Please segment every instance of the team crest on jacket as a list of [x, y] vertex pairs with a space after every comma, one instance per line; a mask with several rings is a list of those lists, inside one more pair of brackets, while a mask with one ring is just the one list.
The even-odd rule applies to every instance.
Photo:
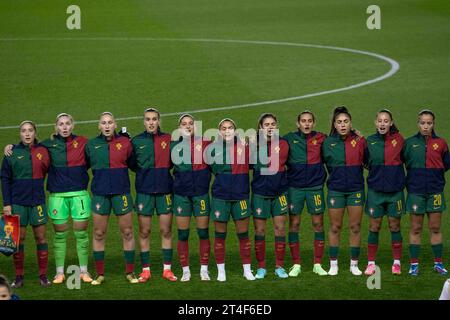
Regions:
[[39, 153], [35, 156], [39, 159], [37, 160], [41, 160], [42, 159], [42, 155], [43, 154]]
[[122, 144], [121, 143], [117, 143], [116, 146], [117, 150], [120, 150], [122, 148]]
[[351, 142], [352, 147], [355, 148], [356, 144], [357, 144], [356, 140], [353, 139]]
[[168, 144], [164, 141], [160, 143], [162, 144], [161, 145], [162, 149], [165, 149], [167, 145]]
[[219, 218], [220, 214], [220, 212], [219, 211], [215, 211], [214, 213], [216, 218]]
[[78, 147], [78, 143], [75, 139], [73, 142], [73, 147], [76, 148]]
[[314, 139], [310, 142], [314, 145], [318, 144], [317, 143], [317, 140], [315, 139]]
[[55, 215], [58, 213], [57, 209], [54, 209], [53, 212], [54, 216]]
[[439, 145], [436, 143], [433, 144], [433, 149], [436, 150], [439, 148]]
[[392, 146], [395, 147], [396, 147], [397, 143], [396, 139], [393, 139], [391, 142]]

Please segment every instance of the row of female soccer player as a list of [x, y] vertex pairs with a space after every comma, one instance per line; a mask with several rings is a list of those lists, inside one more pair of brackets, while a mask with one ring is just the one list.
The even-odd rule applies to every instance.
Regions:
[[[116, 133], [116, 122], [111, 112], [102, 113], [99, 122], [100, 135], [90, 140], [74, 134], [74, 119], [68, 114], [57, 115], [54, 136], [40, 143], [36, 139], [36, 126], [31, 120], [20, 123], [20, 144], [6, 146], [1, 172], [4, 214], [19, 214], [21, 223], [19, 252], [13, 255], [16, 275], [12, 287], [22, 287], [24, 279], [24, 243], [27, 225], [32, 224], [36, 241], [41, 286], [51, 285], [46, 275], [48, 248], [45, 238], [45, 224], [50, 216], [54, 227], [54, 249], [56, 268], [55, 284], [65, 282], [64, 268], [68, 219], [72, 218], [82, 280], [98, 286], [105, 281], [105, 239], [109, 216], [112, 209], [117, 217], [122, 237], [126, 279], [131, 283], [145, 282], [151, 279], [149, 241], [152, 215], [156, 212], [159, 218], [163, 260], [163, 278], [173, 282], [177, 280], [171, 269], [172, 259], [172, 213], [175, 214], [178, 231], [177, 251], [183, 271], [181, 281], [189, 281], [191, 277], [188, 244], [191, 216], [195, 218], [199, 240], [200, 280], [210, 280], [208, 269], [210, 255], [209, 220], [213, 220], [215, 229], [214, 252], [218, 270], [217, 281], [225, 281], [225, 241], [227, 234], [227, 223], [231, 217], [235, 222], [244, 277], [249, 281], [266, 277], [265, 244], [266, 220], [273, 217], [275, 240], [275, 273], [278, 278], [297, 277], [301, 272], [299, 229], [304, 204], [312, 218], [314, 234], [314, 261], [313, 272], [319, 275], [337, 275], [340, 238], [345, 208], [349, 217], [351, 259], [350, 271], [354, 276], [363, 274], [358, 265], [360, 250], [360, 229], [363, 207], [370, 220], [368, 243], [368, 264], [364, 273], [369, 276], [375, 272], [379, 233], [383, 216], [387, 215], [391, 234], [393, 258], [392, 274], [401, 274], [402, 236], [400, 230], [400, 219], [405, 210], [410, 213], [411, 225], [409, 233], [410, 275], [417, 276], [419, 272], [419, 254], [424, 216], [428, 216], [432, 250], [435, 256], [434, 270], [441, 274], [448, 273], [442, 263], [441, 213], [445, 210], [444, 187], [446, 170], [450, 169], [450, 158], [446, 141], [435, 134], [435, 115], [428, 109], [418, 114], [418, 133], [406, 140], [400, 134], [388, 109], [377, 112], [375, 123], [376, 133], [366, 139], [352, 128], [351, 113], [344, 107], [336, 107], [333, 113], [329, 135], [314, 131], [316, 120], [312, 111], [301, 112], [297, 118], [297, 129], [272, 144], [278, 128], [276, 115], [265, 113], [259, 119], [258, 126], [264, 134], [257, 141], [258, 148], [268, 155], [269, 163], [262, 161], [259, 151], [256, 163], [249, 165], [249, 143], [237, 135], [235, 122], [228, 118], [219, 121], [219, 138], [212, 142], [194, 132], [194, 116], [185, 113], [179, 119], [180, 140], [172, 141], [171, 135], [161, 132], [160, 113], [154, 107], [144, 111], [145, 131], [131, 139], [125, 135]], [[135, 245], [132, 218], [133, 208], [138, 215], [140, 254], [142, 270], [138, 278], [134, 275]], [[92, 211], [94, 224], [93, 253], [97, 276], [93, 279], [87, 270], [89, 246], [87, 227]], [[328, 234], [330, 269], [326, 272], [322, 266], [325, 238], [323, 222], [326, 201], [331, 225]], [[253, 215], [255, 228], [255, 250], [258, 267], [255, 276], [251, 269], [251, 243], [249, 237], [249, 219]], [[293, 264], [288, 273], [284, 268], [287, 223], [289, 232], [287, 237]], [[128, 168], [136, 172], [136, 200], [131, 198]], [[88, 168], [93, 169], [92, 200], [88, 192]], [[43, 182], [48, 171], [47, 189], [50, 193], [47, 211]], [[278, 164], [270, 176], [261, 173], [269, 167], [276, 157]], [[363, 173], [364, 166], [368, 169], [368, 191], [366, 200]], [[172, 161], [174, 153], [183, 158], [183, 151], [190, 161]], [[253, 169], [252, 196], [250, 200], [249, 169]], [[209, 192], [211, 173], [215, 176], [210, 199]], [[325, 181], [329, 190], [325, 200], [323, 189]], [[408, 191], [406, 207], [403, 190], [405, 185]], [[202, 156], [209, 150], [210, 160]], [[230, 164], [225, 159], [235, 159]]]

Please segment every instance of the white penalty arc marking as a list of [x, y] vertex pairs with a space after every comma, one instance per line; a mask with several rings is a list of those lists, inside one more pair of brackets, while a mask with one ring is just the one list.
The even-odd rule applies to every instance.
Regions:
[[[84, 37], [76, 38], [65, 37], [58, 38], [45, 37], [41, 38], [0, 38], [0, 42], [29, 41], [162, 41], [185, 42], [227, 43], [278, 46], [302, 47], [333, 50], [340, 51], [369, 56], [388, 62], [391, 67], [388, 72], [376, 78], [365, 81], [340, 88], [313, 93], [297, 96], [287, 97], [279, 99], [262, 101], [244, 104], [212, 108], [208, 108], [178, 112], [166, 113], [162, 113], [161, 116], [170, 116], [179, 115], [183, 113], [199, 113], [216, 111], [237, 109], [254, 107], [304, 99], [329, 94], [346, 91], [369, 85], [386, 79], [394, 75], [400, 68], [399, 63], [393, 59], [377, 53], [341, 47], [300, 43], [284, 42], [243, 40], [221, 39], [197, 39], [193, 38], [189, 39], [165, 38], [150, 38], [144, 37], [140, 38], [132, 37]], [[116, 118], [117, 121], [142, 119], [142, 115], [120, 118]], [[88, 120], [76, 121], [76, 124], [82, 124], [97, 123], [98, 119], [93, 120]], [[17, 125], [13, 126], [0, 126], [0, 129], [18, 129]], [[46, 124], [38, 124], [39, 127], [54, 126], [54, 123]]]

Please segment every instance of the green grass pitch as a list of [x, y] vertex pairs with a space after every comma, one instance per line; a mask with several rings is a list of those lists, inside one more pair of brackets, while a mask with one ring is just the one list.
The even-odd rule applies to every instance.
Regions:
[[[102, 111], [111, 111], [119, 118], [140, 116], [147, 105], [155, 105], [165, 114], [185, 111], [235, 106], [310, 94], [345, 87], [379, 77], [389, 71], [390, 65], [386, 61], [350, 52], [304, 47], [226, 42], [155, 41], [150, 39], [220, 39], [299, 43], [341, 47], [372, 52], [392, 58], [400, 64], [400, 70], [391, 77], [379, 82], [350, 90], [302, 99], [227, 110], [210, 111], [196, 114], [206, 128], [212, 128], [224, 117], [232, 117], [244, 130], [255, 126], [261, 112], [273, 112], [278, 115], [282, 133], [295, 130], [296, 114], [307, 108], [312, 109], [318, 117], [317, 130], [329, 132], [331, 107], [344, 104], [352, 111], [354, 125], [367, 136], [374, 131], [373, 120], [378, 109], [389, 106], [403, 135], [407, 138], [416, 132], [416, 114], [424, 106], [433, 109], [437, 116], [437, 133], [450, 141], [449, 83], [450, 73], [450, 2], [443, 0], [376, 1], [381, 9], [381, 30], [368, 30], [366, 9], [374, 1], [364, 0], [334, 1], [276, 0], [259, 1], [183, 0], [122, 1], [116, 0], [1, 0], [0, 8], [0, 146], [18, 141], [18, 129], [2, 128], [17, 125], [23, 120], [31, 119], [40, 124], [51, 124], [58, 113], [69, 112], [79, 121], [95, 120]], [[163, 281], [158, 221], [153, 219], [151, 250], [153, 278], [149, 284], [130, 285], [125, 281], [121, 242], [115, 217], [111, 216], [106, 249], [106, 283], [98, 287], [82, 284], [82, 290], [69, 290], [64, 285], [41, 289], [38, 284], [34, 241], [30, 228], [25, 245], [26, 263], [25, 287], [17, 290], [22, 299], [382, 299], [437, 299], [445, 279], [432, 271], [432, 256], [426, 224], [423, 232], [420, 277], [414, 278], [407, 276], [408, 255], [407, 251], [409, 216], [401, 221], [404, 246], [402, 275], [396, 278], [390, 274], [391, 258], [390, 237], [385, 220], [380, 235], [379, 264], [382, 272], [380, 290], [367, 290], [365, 276], [355, 277], [349, 273], [348, 229], [344, 227], [340, 255], [340, 274], [336, 277], [319, 277], [312, 273], [313, 234], [309, 215], [304, 212], [300, 235], [304, 271], [299, 278], [277, 280], [273, 274], [274, 255], [272, 230], [267, 233], [267, 251], [268, 277], [262, 281], [247, 282], [243, 278], [234, 226], [229, 224], [227, 243], [227, 283], [217, 283], [214, 256], [210, 260], [211, 283], [199, 281], [198, 242], [194, 227], [191, 231], [191, 269], [194, 278], [188, 283]], [[66, 29], [67, 8], [72, 3], [81, 7], [81, 30]], [[450, 221], [445, 213], [442, 228], [444, 240], [444, 262], [450, 262]], [[367, 217], [363, 217], [360, 268], [366, 267]], [[78, 123], [74, 132], [92, 137], [97, 134], [96, 123]], [[142, 120], [132, 119], [118, 122], [135, 135], [143, 130]], [[0, 272], [13, 279], [12, 259], [0, 256]], [[69, 235], [67, 265], [77, 264], [73, 235]], [[162, 129], [170, 133], [176, 126], [178, 116], [163, 116]], [[52, 227], [48, 223], [47, 238], [50, 245], [49, 276], [53, 275]], [[44, 139], [52, 132], [52, 126], [40, 126], [38, 135]], [[181, 269], [174, 249], [173, 271], [181, 277]], [[287, 247], [286, 266], [292, 265]], [[90, 257], [90, 271], [94, 273], [94, 262]], [[328, 269], [327, 250], [324, 259], [324, 267]], [[174, 223], [174, 248], [176, 248], [176, 227]], [[137, 253], [136, 268], [141, 268]], [[450, 199], [448, 185], [444, 192]], [[252, 251], [254, 271], [257, 266]]]

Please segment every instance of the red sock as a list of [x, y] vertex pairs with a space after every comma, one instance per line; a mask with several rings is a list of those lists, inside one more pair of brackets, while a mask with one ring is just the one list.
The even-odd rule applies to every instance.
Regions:
[[225, 239], [219, 238], [216, 237], [214, 243], [214, 252], [217, 264], [223, 264], [225, 261]]
[[319, 265], [322, 261], [323, 254], [324, 250], [324, 243], [326, 243], [322, 240], [314, 240], [314, 264], [319, 263]]
[[200, 264], [203, 265], [208, 265], [209, 261], [210, 253], [210, 240], [208, 239], [200, 239], [200, 245], [199, 249], [200, 253]]
[[48, 250], [37, 250], [37, 256], [39, 271], [39, 275], [45, 275], [47, 274], [48, 256]]
[[298, 241], [297, 242], [293, 242], [289, 243], [290, 250], [292, 258], [294, 264], [301, 264], [300, 253], [300, 245]]
[[240, 238], [239, 240], [240, 254], [242, 262], [242, 264], [250, 264], [251, 262], [251, 243], [248, 237], [246, 238]]
[[95, 262], [97, 275], [104, 275], [104, 260], [96, 260]]
[[124, 272], [128, 273], [126, 274], [134, 272], [134, 263], [126, 263], [126, 267], [125, 269], [126, 271]]
[[183, 267], [189, 266], [189, 250], [188, 241], [184, 241], [178, 240], [177, 248], [178, 250], [178, 254], [180, 262], [180, 265]]
[[285, 241], [275, 241], [275, 249], [276, 263], [276, 267], [283, 267], [284, 265], [285, 249], [286, 245]]
[[24, 253], [23, 249], [19, 249], [19, 252], [15, 253], [13, 256], [15, 271], [16, 275], [19, 276], [23, 276], [24, 274]]
[[264, 268], [266, 267], [265, 258], [265, 249], [266, 251], [265, 244], [265, 240], [255, 240], [255, 249], [256, 259], [258, 263], [258, 267], [260, 268]]
[[376, 259], [376, 255], [378, 248], [378, 244], [370, 244], [369, 242], [368, 247], [368, 261], [375, 261]]
[[391, 246], [392, 246], [393, 259], [396, 260], [401, 260], [402, 252], [402, 243], [401, 241], [399, 242], [392, 242]]

